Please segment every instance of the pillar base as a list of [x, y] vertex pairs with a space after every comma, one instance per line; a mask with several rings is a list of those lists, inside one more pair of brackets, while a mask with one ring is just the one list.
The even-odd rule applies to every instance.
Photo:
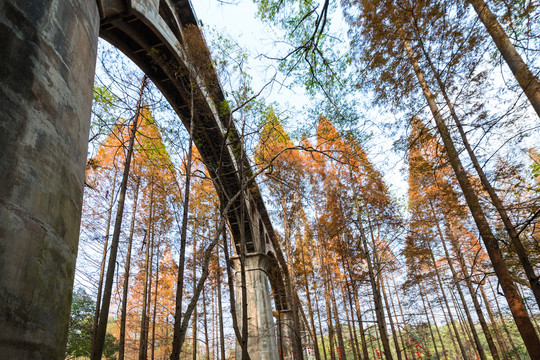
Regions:
[[[278, 353], [274, 325], [272, 315], [272, 308], [270, 294], [268, 286], [268, 280], [267, 271], [269, 263], [267, 255], [260, 253], [246, 255], [245, 260], [248, 322], [248, 351], [249, 355], [252, 360], [278, 360]], [[239, 328], [242, 329], [242, 300], [240, 262], [239, 257], [232, 258], [235, 270], [237, 315]], [[237, 342], [236, 351], [236, 359], [241, 360], [241, 347]]]

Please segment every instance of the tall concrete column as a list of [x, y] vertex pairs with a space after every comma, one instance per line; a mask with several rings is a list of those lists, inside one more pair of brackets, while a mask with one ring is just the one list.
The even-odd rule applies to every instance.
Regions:
[[91, 106], [99, 22], [97, 6], [95, 0], [2, 0], [0, 4], [0, 131], [0, 358], [13, 360], [24, 359], [64, 359], [66, 341], [78, 240]]
[[293, 360], [298, 358], [297, 350], [294, 345], [295, 332], [294, 327], [293, 315], [291, 310], [282, 310], [279, 312], [281, 332], [280, 337], [280, 341], [283, 353], [281, 354], [282, 359], [289, 360]]
[[[248, 352], [252, 360], [278, 360], [278, 352], [275, 332], [273, 320], [271, 299], [268, 284], [268, 279], [267, 272], [269, 264], [267, 255], [259, 253], [246, 255], [245, 267], [246, 271], [246, 283], [248, 315]], [[235, 269], [237, 313], [239, 327], [242, 323], [241, 290], [241, 283], [240, 262], [238, 257], [233, 259]], [[237, 343], [236, 359], [241, 360], [241, 352], [240, 345]]]

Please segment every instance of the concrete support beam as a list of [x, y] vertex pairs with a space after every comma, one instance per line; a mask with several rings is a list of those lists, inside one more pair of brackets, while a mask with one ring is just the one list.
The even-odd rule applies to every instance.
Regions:
[[0, 120], [0, 356], [4, 359], [64, 359], [78, 239], [83, 190], [84, 171], [86, 158], [99, 21], [97, 3], [92, 0], [5, 0], [0, 2], [0, 106], [2, 113]]
[[279, 323], [280, 329], [279, 334], [280, 350], [282, 353], [280, 357], [282, 359], [289, 360], [293, 360], [298, 358], [298, 349], [295, 348], [294, 343], [295, 334], [293, 317], [291, 310], [283, 310], [279, 312]]
[[[246, 271], [247, 304], [248, 308], [248, 352], [252, 360], [278, 360], [278, 352], [272, 314], [272, 307], [268, 284], [268, 278], [267, 274], [269, 263], [267, 255], [260, 253], [246, 255], [245, 267]], [[242, 323], [241, 302], [241, 283], [240, 262], [238, 256], [233, 259], [235, 271], [237, 312], [239, 327]], [[237, 343], [236, 359], [241, 360], [241, 352], [240, 345]]]

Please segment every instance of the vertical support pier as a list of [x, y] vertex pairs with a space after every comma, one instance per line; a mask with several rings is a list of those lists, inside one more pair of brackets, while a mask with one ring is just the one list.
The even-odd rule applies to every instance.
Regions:
[[[278, 360], [278, 352], [272, 312], [272, 307], [270, 293], [268, 287], [268, 278], [267, 274], [269, 263], [267, 255], [260, 253], [246, 255], [245, 267], [246, 273], [246, 281], [248, 316], [248, 352], [252, 360]], [[242, 323], [242, 309], [240, 259], [236, 256], [233, 260], [235, 271], [237, 313], [238, 323], [241, 329]], [[238, 343], [236, 349], [236, 359], [241, 360], [241, 349]]]
[[85, 165], [86, 160], [99, 22], [98, 8], [95, 0], [5, 0], [0, 3], [0, 106], [2, 113], [0, 122], [0, 357], [11, 360], [28, 359], [64, 359], [78, 241]]

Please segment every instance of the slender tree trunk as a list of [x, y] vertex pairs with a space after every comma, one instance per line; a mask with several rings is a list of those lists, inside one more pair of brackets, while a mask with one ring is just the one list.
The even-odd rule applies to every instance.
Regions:
[[292, 341], [294, 350], [298, 352], [297, 356], [299, 360], [303, 360], [303, 356], [301, 340], [301, 331], [299, 315], [299, 306], [295, 295], [296, 293], [295, 289], [296, 287], [295, 280], [294, 263], [291, 239], [291, 228], [288, 220], [289, 216], [287, 209], [287, 201], [285, 195], [285, 191], [283, 188], [283, 184], [281, 184], [281, 201], [285, 246], [287, 259], [288, 277], [286, 277], [286, 281], [290, 298], [293, 323], [293, 337]]
[[92, 349], [91, 360], [100, 360], [103, 351], [108, 320], [108, 316], [113, 285], [120, 234], [123, 217], [123, 212], [132, 156], [133, 154], [134, 142], [138, 125], [139, 118], [141, 114], [143, 92], [147, 84], [147, 76], [145, 75], [142, 80], [137, 104], [136, 113], [134, 117], [125, 161], [123, 175], [122, 179], [114, 228], [106, 277], [101, 311], [95, 339]]
[[[428, 314], [428, 310], [426, 304], [424, 292], [421, 281], [418, 283], [420, 296], [421, 298], [424, 311], [424, 315], [425, 315], [429, 330], [435, 353], [438, 356], [439, 353], [434, 335], [430, 318]], [[427, 349], [429, 353], [430, 358], [433, 354]]]
[[357, 292], [356, 285], [353, 285], [353, 298], [354, 298], [357, 317], [357, 319], [359, 327], [362, 346], [362, 351], [364, 359], [365, 360], [369, 359], [368, 349], [363, 323], [360, 306]]
[[[360, 350], [357, 334], [356, 328], [354, 325], [355, 320], [354, 319], [354, 313], [352, 299], [351, 290], [348, 281], [345, 281], [346, 287], [347, 288], [343, 288], [343, 294], [347, 294], [347, 300], [344, 296], [344, 304], [346, 311], [349, 332], [351, 340], [351, 346], [353, 350], [353, 355], [355, 360], [361, 359]], [[348, 306], [345, 304], [348, 299]]]
[[471, 4], [489, 33], [504, 59], [538, 115], [540, 117], [540, 83], [539, 78], [535, 77], [514, 47], [509, 38], [495, 16], [490, 10], [484, 0], [467, 0]]
[[[327, 354], [326, 347], [324, 339], [324, 333], [322, 327], [322, 323], [320, 314], [320, 310], [318, 299], [318, 293], [316, 290], [315, 295], [316, 308], [317, 316], [318, 320], [319, 332], [321, 335], [321, 341], [324, 358], [326, 360], [327, 360]], [[313, 276], [313, 281], [315, 281], [314, 274]]]
[[304, 251], [304, 247], [301, 247], [301, 253], [302, 257], [304, 280], [308, 310], [311, 328], [312, 337], [314, 342], [314, 348], [315, 356], [316, 360], [321, 360], [316, 330], [315, 326], [312, 306], [309, 286], [307, 273], [306, 266], [305, 267], [306, 261]]
[[361, 235], [363, 244], [363, 250], [368, 266], [368, 274], [373, 294], [373, 298], [374, 302], [376, 319], [378, 326], [379, 333], [380, 335], [385, 356], [387, 360], [391, 360], [393, 359], [390, 348], [389, 341], [386, 329], [386, 325], [380, 290], [377, 284], [375, 272], [369, 252], [367, 243], [364, 235]]
[[330, 354], [330, 359], [337, 359], [335, 352], [335, 341], [334, 336], [335, 336], [333, 323], [332, 318], [333, 316], [331, 308], [331, 302], [329, 294], [328, 283], [328, 278], [326, 273], [324, 263], [322, 267], [325, 296], [325, 302], [327, 315], [328, 331]]
[[503, 328], [506, 334], [512, 350], [516, 347], [514, 342], [513, 341], [512, 336], [509, 331], [498, 301], [496, 292], [495, 291], [490, 281], [488, 279], [488, 282], [492, 291], [495, 301], [501, 322], [503, 326]]
[[147, 350], [147, 332], [148, 326], [147, 307], [149, 307], [148, 296], [149, 280], [151, 283], [150, 268], [150, 250], [152, 246], [151, 242], [153, 217], [153, 193], [154, 189], [153, 180], [153, 175], [150, 185], [150, 202], [146, 235], [145, 260], [143, 294], [143, 302], [141, 316], [141, 323], [139, 343], [139, 360], [146, 360]]
[[[198, 337], [197, 331], [198, 323], [198, 312], [196, 306], [193, 312], [192, 327], [192, 359], [195, 360], [197, 359], [198, 343], [197, 345]], [[194, 228], [192, 239], [192, 263], [193, 267], [192, 272], [192, 277], [193, 289], [195, 289], [197, 283], [196, 274], [196, 241], [195, 230]]]
[[[455, 336], [452, 334], [452, 330], [450, 327], [450, 322], [442, 302], [441, 297], [437, 295], [438, 302], [440, 307], [443, 314], [445, 324], [447, 325], [448, 331], [448, 336], [450, 337], [453, 347], [455, 354], [457, 354], [459, 360], [459, 358], [460, 350], [456, 344], [455, 337], [460, 335], [459, 334]], [[446, 350], [444, 350], [444, 342], [443, 345], [443, 350], [445, 353], [445, 357], [449, 356], [448, 355]], [[438, 328], [439, 336], [440, 338], [440, 333]], [[441, 338], [441, 342], [442, 344], [442, 340]]]
[[[400, 328], [399, 327], [399, 321], [398, 314], [396, 310], [395, 305], [393, 300], [394, 296], [390, 296], [390, 302], [393, 314], [394, 314], [396, 320], [396, 324], [398, 325], [399, 330], [398, 332], [401, 343], [403, 354], [407, 359], [406, 353], [407, 348], [403, 339], [402, 333], [402, 329]], [[396, 292], [396, 295], [398, 295], [398, 290], [394, 282], [394, 288]], [[392, 279], [393, 281], [393, 277], [392, 275]]]
[[155, 339], [157, 308], [158, 289], [159, 283], [159, 272], [160, 258], [159, 247], [158, 250], [156, 261], [156, 279], [154, 295], [153, 317], [152, 324], [152, 330], [151, 353], [151, 359], [154, 360], [155, 358]]
[[[368, 276], [369, 276], [374, 298], [375, 310], [380, 338], [386, 359], [389, 360], [393, 360], [390, 344], [387, 331], [384, 310], [380, 288], [380, 287], [377, 283], [377, 276], [375, 266], [373, 265], [371, 256], [369, 253], [369, 249], [361, 220], [357, 222], [360, 227], [361, 238], [363, 243], [363, 249], [366, 259], [368, 267]], [[373, 248], [373, 261], [377, 261], [378, 257], [376, 252], [377, 246], [373, 233], [369, 217], [369, 211], [367, 211], [368, 215], [368, 222], [370, 223], [369, 227], [371, 235]], [[357, 211], [360, 217], [361, 212]], [[356, 203], [358, 207], [360, 206]]]
[[126, 260], [124, 272], [124, 278], [122, 299], [119, 344], [119, 351], [118, 360], [124, 360], [125, 352], [125, 336], [126, 330], [127, 308], [127, 301], [129, 289], [130, 268], [132, 247], [134, 232], [138, 199], [139, 189], [141, 179], [138, 176], [134, 194], [134, 199], [132, 211], [132, 216], [128, 241], [128, 247], [126, 256]]
[[[217, 282], [218, 304], [219, 329], [220, 345], [220, 360], [226, 360], [225, 341], [224, 331], [223, 316], [222, 297], [221, 284], [222, 286], [221, 280], [221, 267], [219, 263], [219, 257], [220, 259], [219, 250], [219, 246], [217, 252], [218, 250], [217, 256], [218, 260], [217, 275]], [[225, 237], [226, 237], [225, 227], [222, 232], [223, 240], [224, 245], [226, 245]]]
[[190, 120], [188, 150], [186, 168], [186, 177], [184, 193], [183, 213], [182, 220], [180, 244], [179, 267], [179, 271], [177, 281], [175, 313], [174, 316], [174, 324], [173, 341], [170, 360], [179, 360], [181, 351], [180, 336], [182, 316], [182, 310], [184, 283], [184, 270], [188, 220], [190, 194], [191, 176], [192, 156], [194, 121], [195, 116], [194, 111], [194, 99], [193, 88], [191, 91]]
[[206, 350], [206, 356], [207, 360], [210, 360], [210, 356], [209, 339], [208, 332], [207, 315], [206, 302], [206, 298], [205, 293], [206, 295], [206, 289], [203, 289], [202, 297], [203, 303], [203, 309], [204, 329], [205, 338]]
[[453, 280], [454, 286], [455, 286], [460, 297], [459, 301], [453, 292], [450, 293], [455, 307], [460, 326], [465, 337], [470, 347], [469, 353], [473, 354], [475, 348], [476, 350], [475, 357], [477, 353], [480, 357], [480, 350], [478, 350], [478, 346], [476, 340], [478, 338], [477, 333], [475, 327], [471, 327], [471, 323], [473, 325], [469, 309], [463, 301], [464, 298], [461, 286], [456, 280]]
[[[406, 322], [403, 310], [400, 299], [401, 298], [397, 297], [398, 308], [399, 308], [403, 324], [404, 324], [404, 328], [408, 339], [411, 340], [411, 334], [408, 328], [407, 322]], [[395, 278], [393, 273], [391, 273], [392, 281], [394, 288], [396, 288]], [[415, 352], [413, 347], [411, 345], [411, 349], [410, 347], [412, 358], [416, 357], [415, 356]]]
[[[234, 289], [234, 278], [231, 269], [231, 262], [229, 254], [228, 245], [226, 240], [226, 236], [224, 234], [223, 238], [224, 246], [223, 245], [224, 251], [225, 261], [227, 265], [226, 267], [228, 283], [229, 290], [230, 306], [230, 310], [232, 317], [232, 323], [235, 335], [241, 346], [242, 356], [245, 354], [249, 356], [247, 353], [247, 341], [241, 341], [243, 335], [240, 330], [238, 323], [236, 304]], [[221, 216], [224, 216], [223, 212]]]
[[517, 326], [530, 356], [540, 353], [540, 343], [524, 304], [517, 291], [501, 252], [498, 242], [491, 229], [465, 170], [460, 160], [449, 131], [440, 113], [434, 97], [429, 88], [410, 44], [406, 39], [401, 37], [410, 61], [432, 113], [451, 165], [456, 175], [466, 201], [476, 224], [504, 293]]
[[395, 347], [398, 359], [398, 360], [402, 360], [401, 352], [399, 346], [398, 340], [396, 335], [396, 331], [392, 317], [392, 313], [390, 310], [390, 308], [384, 284], [384, 280], [380, 269], [378, 274], [380, 286], [382, 294], [386, 308], [391, 329], [394, 343], [394, 347]]
[[343, 333], [341, 323], [339, 316], [340, 312], [338, 310], [336, 301], [335, 296], [334, 285], [333, 287], [334, 282], [332, 276], [331, 278], [331, 274], [329, 277], [331, 281], [329, 284], [330, 296], [333, 309], [333, 313], [335, 318], [336, 332], [339, 346], [338, 351], [338, 359], [346, 360], [345, 345], [343, 338]]
[[94, 343], [97, 336], [97, 329], [99, 321], [103, 283], [104, 274], [106, 261], [107, 257], [108, 243], [110, 232], [110, 224], [112, 216], [114, 201], [114, 195], [116, 186], [117, 170], [115, 167], [114, 177], [113, 178], [112, 190], [110, 194], [110, 198], [107, 218], [106, 233], [104, 239], [104, 244], [101, 263], [100, 268], [100, 274], [97, 293], [93, 327], [92, 332], [92, 350], [94, 347]]
[[[355, 337], [353, 334], [353, 329], [351, 325], [352, 323], [349, 308], [347, 304], [347, 302], [345, 298], [343, 298], [343, 305], [346, 318], [347, 322], [347, 328], [349, 335], [349, 343], [353, 353], [353, 358], [354, 360], [358, 360], [358, 356], [357, 349], [355, 343]], [[346, 350], [344, 347], [343, 351], [345, 354]], [[344, 290], [342, 287], [343, 294], [345, 294]]]
[[[458, 343], [460, 351], [464, 360], [467, 358], [466, 353], [457, 329], [451, 312], [446, 294], [442, 282], [440, 275], [440, 272], [429, 241], [427, 241], [430, 256], [433, 263], [439, 288], [441, 292], [447, 311], [449, 315], [450, 321], [455, 334], [456, 334], [456, 339]], [[437, 224], [439, 235], [442, 241], [444, 241], [438, 222], [435, 220]]]
[[[431, 317], [432, 318], [436, 333], [442, 348], [442, 351], [445, 358], [447, 358], [447, 355], [446, 355], [444, 342], [443, 342], [439, 327], [436, 320], [433, 310], [433, 309], [430, 302], [427, 303], [428, 307]], [[439, 354], [438, 352], [438, 356], [440, 356]], [[427, 298], [427, 293], [426, 296]]]
[[479, 285], [480, 292], [484, 301], [487, 312], [495, 334], [499, 347], [503, 354], [503, 358], [506, 360], [510, 360], [507, 354], [508, 350], [505, 343], [495, 318], [488, 298], [483, 287], [483, 285]]
[[452, 245], [457, 256], [458, 262], [460, 264], [462, 273], [464, 277], [465, 282], [470, 294], [475, 309], [477, 314], [478, 320], [481, 326], [485, 336], [491, 353], [494, 359], [497, 360], [499, 359], [499, 355], [489, 328], [486, 321], [472, 283], [471, 278], [465, 263], [463, 255], [460, 249], [460, 245], [457, 243], [456, 239], [452, 237], [451, 240]]
[[[467, 306], [467, 304], [459, 283], [457, 274], [454, 268], [447, 248], [446, 243], [439, 225], [437, 221], [436, 223], [437, 229], [445, 254], [446, 259], [452, 274], [453, 281], [458, 291], [460, 297], [461, 303], [464, 309], [468, 322], [469, 323], [476, 347], [478, 351], [478, 354], [482, 360], [487, 360], [485, 353], [477, 334], [474, 324]], [[434, 215], [434, 209], [432, 204], [430, 203], [431, 208]], [[446, 219], [446, 214], [443, 214], [445, 217]]]

